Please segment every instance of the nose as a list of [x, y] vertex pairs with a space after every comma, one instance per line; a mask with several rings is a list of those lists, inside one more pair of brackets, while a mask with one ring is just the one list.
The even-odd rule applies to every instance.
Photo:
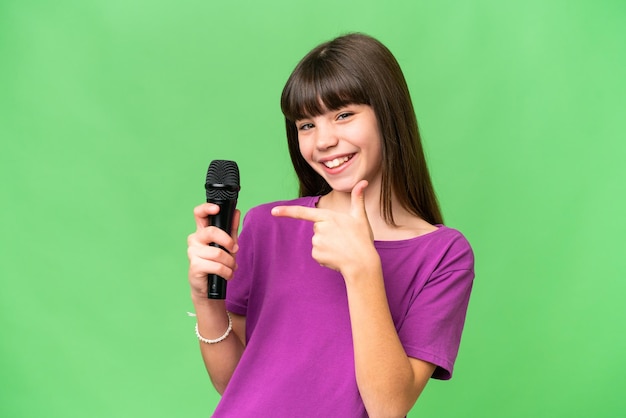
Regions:
[[324, 151], [337, 145], [338, 141], [337, 133], [331, 124], [322, 123], [318, 123], [316, 131], [315, 144], [316, 148], [320, 151]]

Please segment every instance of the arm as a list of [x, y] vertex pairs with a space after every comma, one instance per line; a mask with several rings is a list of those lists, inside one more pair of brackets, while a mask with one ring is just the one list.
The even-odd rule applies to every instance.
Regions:
[[[189, 279], [191, 290], [191, 297], [196, 313], [199, 333], [205, 338], [214, 339], [224, 334], [228, 326], [228, 321], [224, 300], [211, 300], [207, 298], [208, 290], [207, 275], [213, 273], [218, 274], [228, 280], [232, 278], [236, 266], [235, 257], [237, 249], [237, 233], [240, 215], [238, 210], [234, 217], [231, 236], [220, 229], [208, 225], [208, 216], [218, 214], [219, 206], [206, 203], [193, 209], [197, 228], [195, 232], [188, 237]], [[231, 314], [233, 322], [233, 329], [230, 335], [224, 340], [216, 344], [208, 344], [200, 342], [200, 348], [204, 363], [213, 384], [219, 393], [223, 393], [237, 365], [245, 347], [245, 317]], [[226, 248], [229, 252], [207, 245], [214, 242]]]
[[387, 301], [379, 260], [377, 254], [369, 260], [373, 260], [371, 267], [363, 264], [361, 269], [343, 273], [346, 283], [352, 328], [357, 385], [370, 417], [404, 417], [413, 406], [433, 373], [436, 366], [430, 363], [407, 356], [395, 329]]
[[[201, 354], [207, 371], [214, 386], [220, 395], [223, 394], [237, 365], [245, 347], [245, 317], [231, 313], [233, 328], [229, 336], [218, 344], [207, 344], [199, 341]], [[194, 302], [198, 323], [198, 331], [204, 338], [213, 339], [223, 335], [228, 325], [228, 321], [224, 301], [215, 301], [207, 299]]]

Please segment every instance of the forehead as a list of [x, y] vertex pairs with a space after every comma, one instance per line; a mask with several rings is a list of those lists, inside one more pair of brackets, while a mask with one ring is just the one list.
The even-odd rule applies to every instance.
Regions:
[[303, 70], [299, 73], [294, 75], [286, 87], [282, 103], [283, 112], [288, 119], [297, 120], [320, 115], [330, 110], [336, 110], [348, 104], [370, 104], [365, 86], [352, 74], [348, 74], [345, 70], [331, 68]]

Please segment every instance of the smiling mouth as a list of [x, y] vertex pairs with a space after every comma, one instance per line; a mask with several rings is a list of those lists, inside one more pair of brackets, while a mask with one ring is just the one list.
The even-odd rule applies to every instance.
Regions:
[[351, 159], [354, 155], [355, 154], [352, 154], [347, 156], [336, 158], [332, 160], [328, 161], [324, 161], [323, 163], [327, 168], [331, 169], [336, 168], [344, 164]]

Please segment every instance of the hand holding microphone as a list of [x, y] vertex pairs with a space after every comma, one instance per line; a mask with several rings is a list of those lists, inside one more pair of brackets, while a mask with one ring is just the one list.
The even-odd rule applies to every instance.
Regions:
[[[240, 189], [239, 180], [239, 172], [237, 164], [233, 161], [223, 160], [213, 160], [208, 168], [205, 185], [207, 202], [215, 204], [219, 206], [220, 210], [217, 215], [209, 217], [209, 225], [218, 227], [226, 232], [230, 233], [237, 202], [238, 194]], [[213, 299], [225, 299], [226, 293], [226, 282], [224, 278], [216, 274], [209, 274], [208, 279], [208, 298]], [[211, 243], [210, 246], [216, 246], [227, 252], [227, 250], [216, 243]]]
[[196, 298], [224, 299], [226, 294], [226, 280], [231, 278], [236, 265], [233, 253], [237, 250], [236, 240], [240, 214], [236, 207], [239, 187], [239, 172], [236, 162], [223, 160], [213, 160], [210, 165], [208, 170], [205, 184], [207, 203], [194, 208], [194, 215], [196, 220], [197, 230], [188, 237], [188, 256], [190, 261], [189, 276], [192, 293]]

